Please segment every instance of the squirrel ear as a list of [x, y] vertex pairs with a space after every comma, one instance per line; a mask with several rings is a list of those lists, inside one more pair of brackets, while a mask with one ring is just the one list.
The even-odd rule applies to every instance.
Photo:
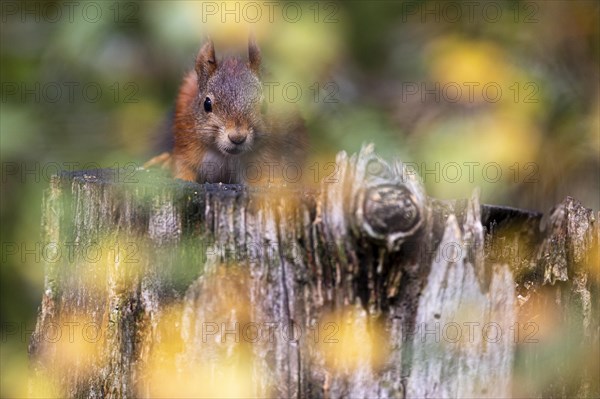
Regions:
[[215, 55], [214, 46], [212, 40], [208, 39], [208, 40], [201, 48], [197, 56], [195, 65], [195, 69], [199, 77], [200, 81], [206, 81], [212, 74], [216, 69], [217, 65]]
[[249, 66], [254, 73], [258, 75], [260, 74], [261, 54], [260, 48], [256, 42], [254, 35], [251, 33], [249, 36], [248, 44]]

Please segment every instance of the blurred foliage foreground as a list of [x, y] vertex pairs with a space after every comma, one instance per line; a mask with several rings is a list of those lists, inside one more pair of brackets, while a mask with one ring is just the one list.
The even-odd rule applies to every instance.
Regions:
[[[323, 184], [321, 193], [300, 195], [294, 188], [272, 188], [252, 192], [250, 187], [194, 184], [170, 179], [155, 180], [147, 170], [137, 171], [137, 184], [108, 179], [96, 170], [55, 178], [44, 202], [44, 237], [45, 291], [32, 348], [32, 369], [35, 373], [30, 386], [34, 396], [129, 395], [156, 397], [210, 397], [287, 396], [296, 389], [308, 396], [339, 392], [371, 392], [381, 378], [383, 393], [440, 392], [477, 392], [489, 398], [498, 391], [519, 397], [544, 396], [591, 397], [599, 392], [598, 314], [591, 308], [599, 291], [598, 227], [595, 213], [569, 198], [548, 214], [542, 231], [538, 214], [529, 212], [524, 228], [510, 211], [484, 236], [477, 195], [468, 203], [429, 202], [413, 180], [399, 185], [413, 194], [412, 202], [419, 211], [409, 236], [396, 247], [378, 237], [398, 233], [403, 221], [374, 232], [363, 227], [380, 201], [369, 193], [388, 193], [398, 187], [392, 172], [367, 175], [372, 165], [361, 152], [342, 167], [348, 171], [337, 184]], [[413, 386], [424, 381], [438, 381], [443, 388]], [[350, 212], [356, 202], [365, 214]], [[409, 366], [406, 386], [400, 381]]]

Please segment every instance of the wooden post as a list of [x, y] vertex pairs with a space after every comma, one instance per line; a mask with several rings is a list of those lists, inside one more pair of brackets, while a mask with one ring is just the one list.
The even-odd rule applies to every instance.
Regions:
[[[599, 395], [599, 386], [593, 368], [569, 376], [560, 363], [541, 360], [549, 327], [567, 324], [573, 348], [598, 351], [598, 285], [598, 225], [594, 214], [569, 197], [548, 215], [480, 204], [477, 192], [468, 200], [442, 201], [427, 197], [421, 184], [398, 163], [389, 164], [378, 158], [368, 145], [357, 156], [337, 155], [338, 178], [313, 192], [297, 187], [257, 189], [232, 185], [200, 185], [164, 178], [143, 170], [131, 176], [119, 170], [96, 170], [62, 174], [53, 179], [44, 200], [44, 241], [57, 244], [55, 251], [46, 256], [45, 290], [31, 347], [31, 393], [72, 397], [197, 397], [201, 396], [320, 397], [480, 397]], [[541, 392], [536, 380], [557, 375]]]

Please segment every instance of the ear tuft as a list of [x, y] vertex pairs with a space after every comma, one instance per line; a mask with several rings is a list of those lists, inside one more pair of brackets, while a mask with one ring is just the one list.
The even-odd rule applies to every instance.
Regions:
[[248, 64], [250, 68], [256, 75], [260, 75], [261, 53], [260, 49], [252, 32], [249, 36], [248, 45], [248, 50], [249, 62]]
[[217, 67], [213, 42], [208, 38], [207, 41], [201, 48], [197, 56], [195, 66], [195, 70], [198, 74], [199, 82], [204, 83], [207, 81], [209, 77], [213, 74]]

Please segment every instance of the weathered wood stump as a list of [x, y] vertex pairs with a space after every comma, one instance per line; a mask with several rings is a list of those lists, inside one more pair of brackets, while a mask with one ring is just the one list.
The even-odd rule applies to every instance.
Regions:
[[400, 162], [388, 165], [367, 146], [357, 155], [338, 154], [339, 179], [314, 191], [303, 191], [301, 187], [255, 188], [230, 185], [201, 185], [167, 179], [143, 170], [130, 177], [112, 169], [61, 174], [53, 180], [44, 201], [45, 289], [36, 329], [30, 344], [32, 393], [73, 397], [249, 397], [422, 397], [595, 396], [600, 392], [595, 372], [567, 354], [558, 361], [543, 358], [546, 339], [554, 326], [567, 326], [569, 349], [584, 354], [598, 351], [598, 282], [598, 226], [594, 214], [569, 197], [543, 219], [541, 214], [480, 204], [477, 192], [469, 200], [441, 201], [427, 197], [417, 178], [407, 173]]

